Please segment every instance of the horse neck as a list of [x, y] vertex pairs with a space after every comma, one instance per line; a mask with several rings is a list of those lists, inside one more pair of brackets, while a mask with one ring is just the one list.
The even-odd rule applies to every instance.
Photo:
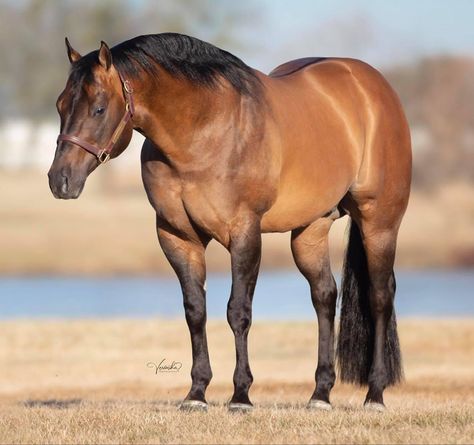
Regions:
[[191, 165], [204, 156], [209, 157], [223, 146], [220, 141], [226, 138], [228, 134], [235, 131], [246, 120], [241, 117], [247, 106], [242, 106], [243, 102], [242, 97], [230, 86], [217, 84], [210, 87], [196, 85], [186, 80], [171, 75], [161, 69], [158, 78], [142, 78], [138, 85], [134, 84], [134, 90], [139, 92], [137, 96], [137, 107], [135, 123], [136, 128], [156, 145], [170, 161], [177, 165]]

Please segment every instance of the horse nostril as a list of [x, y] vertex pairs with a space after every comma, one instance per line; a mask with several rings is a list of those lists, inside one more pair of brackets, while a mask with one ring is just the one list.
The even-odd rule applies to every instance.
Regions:
[[61, 185], [61, 190], [63, 194], [67, 193], [68, 189], [68, 178], [64, 174], [60, 175], [62, 176], [63, 181]]

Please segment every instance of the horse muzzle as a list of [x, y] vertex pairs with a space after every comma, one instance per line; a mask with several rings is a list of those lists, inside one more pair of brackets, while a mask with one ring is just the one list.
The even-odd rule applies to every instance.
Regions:
[[87, 175], [75, 175], [74, 178], [68, 170], [63, 168], [58, 170], [52, 169], [48, 172], [49, 184], [51, 191], [55, 198], [60, 199], [77, 199], [80, 195], [84, 187]]

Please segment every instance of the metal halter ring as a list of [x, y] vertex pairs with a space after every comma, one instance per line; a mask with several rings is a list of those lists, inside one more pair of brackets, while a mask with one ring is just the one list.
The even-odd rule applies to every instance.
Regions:
[[97, 158], [100, 163], [103, 164], [107, 162], [110, 158], [110, 153], [109, 153], [104, 149], [97, 154]]

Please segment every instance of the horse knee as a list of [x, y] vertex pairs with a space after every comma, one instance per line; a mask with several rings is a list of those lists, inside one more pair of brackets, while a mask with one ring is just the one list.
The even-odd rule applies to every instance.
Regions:
[[205, 306], [204, 301], [194, 302], [186, 300], [184, 304], [185, 308], [185, 314], [188, 326], [192, 330], [197, 330], [202, 329], [206, 321], [206, 310]]
[[251, 325], [251, 321], [250, 316], [243, 314], [236, 314], [232, 312], [228, 312], [228, 322], [235, 336], [239, 337], [245, 334], [249, 331]]

